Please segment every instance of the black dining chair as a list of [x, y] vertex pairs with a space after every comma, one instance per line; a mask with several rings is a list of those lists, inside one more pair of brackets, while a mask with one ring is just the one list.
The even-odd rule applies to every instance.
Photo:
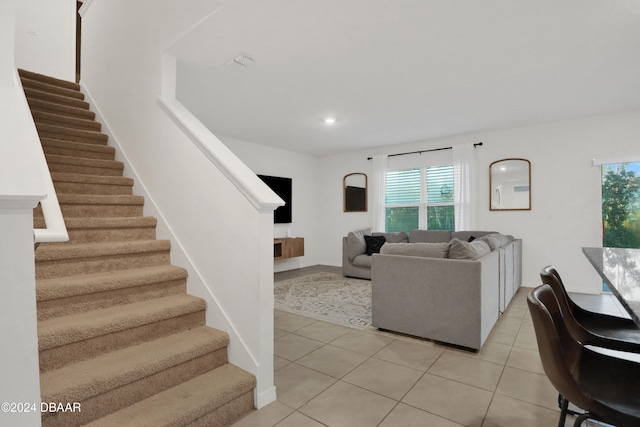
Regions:
[[569, 313], [576, 322], [568, 325], [570, 331], [578, 341], [584, 344], [590, 344], [608, 348], [636, 353], [640, 353], [640, 328], [630, 319], [589, 311], [576, 304], [567, 293], [561, 278], [554, 266], [546, 266], [540, 273], [541, 281], [552, 288], [563, 312]]
[[610, 352], [606, 354], [597, 347], [583, 345], [570, 333], [567, 325], [574, 321], [573, 317], [564, 315], [554, 292], [550, 286], [545, 284], [531, 291], [527, 301], [533, 323], [543, 368], [551, 383], [565, 399], [565, 403], [562, 407], [558, 427], [564, 427], [567, 413], [568, 401], [586, 411], [576, 418], [574, 427], [579, 427], [587, 418], [608, 423], [620, 427], [640, 427], [640, 389], [637, 384], [637, 380], [640, 376], [640, 364], [611, 355], [619, 352]]

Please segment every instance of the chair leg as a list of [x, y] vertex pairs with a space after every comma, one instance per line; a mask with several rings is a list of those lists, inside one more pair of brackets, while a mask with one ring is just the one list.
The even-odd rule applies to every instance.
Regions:
[[574, 423], [574, 427], [581, 427], [582, 423], [586, 420], [593, 417], [587, 412], [585, 412], [577, 417]]
[[565, 425], [568, 407], [569, 401], [561, 395], [559, 393], [558, 399], [559, 407], [561, 408], [560, 419], [559, 417], [558, 427], [564, 427]]

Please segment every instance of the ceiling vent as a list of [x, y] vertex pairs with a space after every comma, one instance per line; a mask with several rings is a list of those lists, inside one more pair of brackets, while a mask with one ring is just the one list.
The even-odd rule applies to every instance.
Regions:
[[244, 67], [248, 67], [247, 66], [255, 63], [255, 61], [252, 57], [245, 53], [241, 53], [233, 59], [227, 62], [226, 65], [230, 66], [231, 65], [235, 65]]

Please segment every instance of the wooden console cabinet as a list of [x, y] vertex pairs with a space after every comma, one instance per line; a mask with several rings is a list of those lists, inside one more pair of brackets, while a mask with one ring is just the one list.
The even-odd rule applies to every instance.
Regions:
[[282, 238], [274, 239], [274, 260], [296, 257], [304, 255], [304, 238], [297, 237], [299, 238]]

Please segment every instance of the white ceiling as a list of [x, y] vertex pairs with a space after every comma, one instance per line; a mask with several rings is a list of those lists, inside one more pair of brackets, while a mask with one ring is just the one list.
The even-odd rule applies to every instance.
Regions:
[[[496, 129], [640, 108], [640, 0], [233, 0], [168, 50], [178, 58], [178, 97], [213, 133], [319, 156], [377, 146], [405, 143], [474, 131]], [[226, 63], [244, 53], [255, 60], [246, 66]], [[321, 121], [330, 114], [338, 121], [329, 127]]]

